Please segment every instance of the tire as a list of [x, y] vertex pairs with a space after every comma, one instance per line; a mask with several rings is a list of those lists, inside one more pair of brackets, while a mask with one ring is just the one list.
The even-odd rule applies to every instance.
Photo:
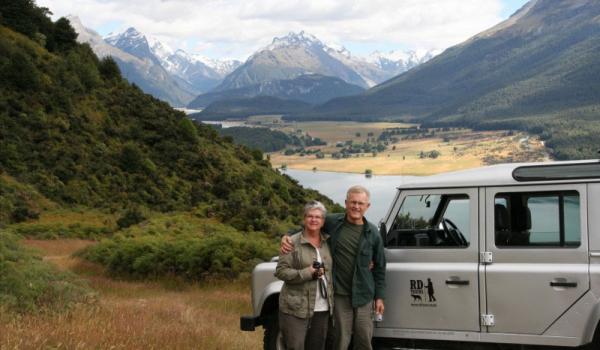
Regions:
[[263, 340], [264, 350], [284, 350], [283, 339], [279, 327], [278, 316], [277, 312], [273, 315], [269, 316], [265, 322], [264, 327], [264, 338]]

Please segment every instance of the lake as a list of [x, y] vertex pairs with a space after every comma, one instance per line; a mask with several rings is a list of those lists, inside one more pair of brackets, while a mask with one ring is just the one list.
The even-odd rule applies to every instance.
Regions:
[[371, 193], [371, 206], [366, 214], [367, 219], [377, 225], [386, 213], [396, 193], [396, 188], [409, 179], [414, 178], [414, 176], [401, 176], [373, 175], [369, 178], [363, 174], [315, 171], [288, 169], [281, 172], [286, 174], [298, 181], [303, 187], [314, 189], [327, 196], [343, 206], [347, 189], [354, 185], [361, 185], [368, 189]]
[[259, 125], [247, 124], [246, 121], [233, 121], [229, 120], [225, 121], [204, 121], [204, 120], [200, 122], [204, 124], [215, 125], [221, 125], [222, 128], [239, 127], [262, 127]]

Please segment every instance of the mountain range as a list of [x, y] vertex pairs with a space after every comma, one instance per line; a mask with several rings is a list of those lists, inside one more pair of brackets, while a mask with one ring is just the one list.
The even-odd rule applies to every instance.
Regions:
[[[359, 86], [350, 84], [339, 78], [317, 74], [304, 74], [292, 79], [278, 80], [270, 80], [247, 86], [222, 91], [212, 92], [200, 95], [187, 106], [192, 109], [201, 108], [209, 106], [214, 102], [233, 99], [237, 100], [261, 96], [270, 96], [285, 99], [302, 101], [312, 105], [321, 104], [333, 98], [343, 96], [356, 95], [366, 90]], [[206, 108], [203, 112], [207, 112]]]
[[148, 54], [147, 44], [144, 38], [138, 36], [141, 43], [137, 44], [135, 50], [130, 50], [126, 51], [111, 45], [104, 40], [97, 32], [85, 27], [77, 17], [69, 16], [68, 18], [71, 24], [78, 34], [77, 40], [81, 43], [88, 43], [99, 58], [110, 56], [115, 60], [119, 67], [123, 76], [130, 82], [135, 84], [144, 91], [175, 106], [185, 105], [195, 96], [192, 92], [187, 90], [163, 68], [159, 61], [152, 55]]
[[[229, 98], [232, 94], [237, 95], [240, 89], [262, 90], [258, 87], [270, 86], [270, 95], [280, 97], [291, 94], [284, 90], [274, 91], [277, 85], [273, 82], [294, 82], [298, 77], [306, 75], [315, 75], [331, 77], [335, 77], [344, 81], [348, 84], [363, 88], [369, 88], [428, 60], [438, 53], [434, 51], [417, 52], [413, 51], [400, 53], [392, 52], [385, 54], [376, 52], [365, 58], [354, 56], [345, 48], [336, 49], [325, 44], [314, 36], [302, 31], [298, 33], [290, 32], [287, 36], [274, 38], [271, 44], [258, 51], [248, 58], [246, 62], [226, 77], [221, 84], [207, 94], [198, 96], [188, 107], [193, 108], [206, 107], [210, 102]], [[327, 98], [356, 94], [356, 89], [339, 89], [331, 85]], [[321, 87], [323, 84], [314, 79], [309, 80], [303, 79], [301, 88], [297, 86], [296, 91], [305, 90], [310, 95], [320, 87], [311, 87], [306, 90], [306, 82], [318, 83]], [[326, 99], [315, 100], [311, 97], [306, 97], [296, 93], [296, 98], [303, 101], [314, 103], [321, 103]], [[267, 94], [263, 90], [249, 97]]]
[[221, 82], [223, 78], [242, 63], [234, 60], [213, 60], [197, 55], [191, 55], [182, 50], [174, 50], [153, 37], [148, 37], [131, 27], [121, 33], [111, 34], [104, 38], [94, 31], [84, 26], [78, 17], [68, 16], [69, 21], [78, 34], [78, 42], [88, 43], [99, 57], [112, 56], [119, 66], [124, 77], [129, 81], [136, 84], [144, 91], [176, 107], [181, 107], [186, 105], [199, 94], [208, 91]]
[[356, 120], [375, 119], [406, 119], [422, 123], [440, 125], [457, 125], [489, 129], [521, 129], [541, 134], [548, 146], [552, 147], [557, 158], [573, 159], [597, 156], [597, 134], [600, 129], [600, 61], [600, 3], [596, 0], [532, 0], [505, 21], [453, 47], [447, 49], [441, 54], [411, 70], [370, 89], [357, 96], [336, 98], [310, 111], [293, 116], [299, 119], [331, 119], [348, 118]]
[[[300, 86], [290, 88], [290, 82], [303, 75], [317, 75], [337, 78], [347, 83], [331, 85], [327, 97], [332, 98], [360, 92], [356, 87], [348, 88], [348, 84], [366, 88], [371, 87], [424, 62], [436, 55], [439, 51], [373, 53], [368, 57], [353, 56], [349, 51], [343, 48], [336, 49], [323, 43], [313, 35], [304, 32], [290, 33], [286, 36], [274, 38], [271, 44], [251, 55], [244, 63], [234, 60], [216, 60], [172, 48], [153, 37], [145, 35], [132, 27], [122, 32], [102, 37], [91, 29], [85, 27], [77, 17], [71, 16], [69, 20], [79, 35], [78, 41], [88, 43], [99, 57], [112, 56], [117, 62], [125, 78], [139, 86], [142, 90], [177, 107], [204, 108], [210, 102], [240, 95], [239, 89], [245, 89], [243, 95], [249, 97], [264, 95], [265, 87], [270, 86], [269, 90], [272, 96], [283, 98], [293, 90], [298, 91], [306, 89], [307, 79], [300, 79]], [[300, 100], [312, 103], [314, 99], [310, 96], [300, 96]], [[274, 91], [281, 81], [286, 81], [284, 90]], [[318, 86], [310, 87], [310, 91], [318, 90], [324, 84], [319, 81]]]

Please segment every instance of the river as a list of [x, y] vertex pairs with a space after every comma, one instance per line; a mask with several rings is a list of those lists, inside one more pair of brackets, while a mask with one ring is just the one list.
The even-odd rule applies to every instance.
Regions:
[[371, 193], [371, 206], [366, 214], [367, 219], [376, 224], [381, 220], [386, 213], [396, 193], [396, 188], [404, 182], [414, 176], [371, 175], [371, 177], [367, 177], [363, 174], [316, 171], [312, 171], [291, 169], [281, 171], [299, 182], [303, 187], [314, 189], [327, 196], [343, 206], [347, 188], [353, 185], [361, 185], [368, 189]]

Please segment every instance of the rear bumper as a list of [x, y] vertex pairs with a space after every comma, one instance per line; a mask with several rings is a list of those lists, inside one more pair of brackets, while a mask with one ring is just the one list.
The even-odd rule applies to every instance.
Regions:
[[254, 331], [257, 326], [260, 326], [264, 324], [263, 321], [262, 317], [258, 316], [241, 316], [240, 319], [240, 327], [242, 331]]

